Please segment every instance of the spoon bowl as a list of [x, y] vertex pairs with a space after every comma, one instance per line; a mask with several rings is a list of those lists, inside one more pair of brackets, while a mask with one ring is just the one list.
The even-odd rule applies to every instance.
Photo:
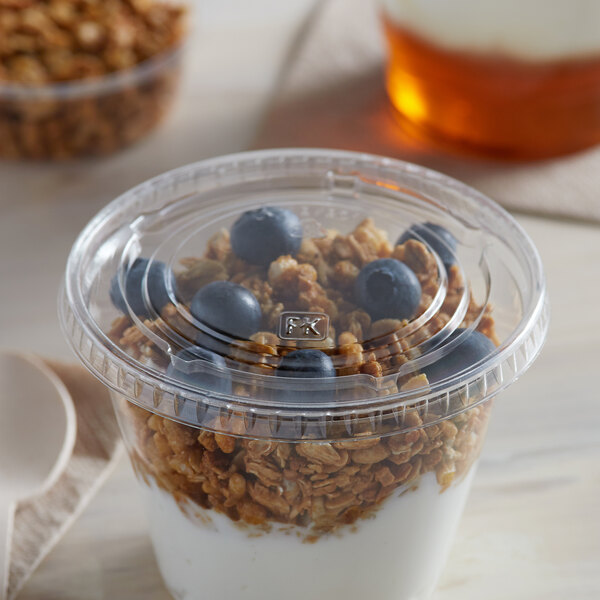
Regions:
[[54, 484], [64, 469], [72, 452], [76, 435], [76, 414], [71, 397], [63, 383], [41, 360], [29, 355], [0, 352], [0, 599], [6, 596], [8, 564], [14, 507], [16, 501], [44, 492]]

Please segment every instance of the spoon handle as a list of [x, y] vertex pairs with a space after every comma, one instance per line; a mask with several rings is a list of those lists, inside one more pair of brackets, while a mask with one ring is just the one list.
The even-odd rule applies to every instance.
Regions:
[[0, 496], [0, 600], [8, 600], [8, 588], [9, 563], [11, 544], [13, 523], [14, 503], [7, 499]]

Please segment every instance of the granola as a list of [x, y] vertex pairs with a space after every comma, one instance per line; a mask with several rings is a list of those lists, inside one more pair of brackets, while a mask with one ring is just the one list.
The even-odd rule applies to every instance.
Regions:
[[[179, 75], [179, 49], [184, 33], [184, 8], [171, 3], [153, 0], [0, 0], [0, 156], [7, 158], [62, 158], [111, 152], [140, 138], [160, 121], [172, 97]], [[134, 73], [122, 80], [114, 79], [142, 64], [146, 65], [146, 73]]]
[[[120, 407], [136, 470], [143, 479], [149, 476], [175, 497], [224, 514], [242, 527], [250, 528], [252, 535], [278, 524], [302, 526], [306, 541], [316, 542], [321, 537], [372, 515], [388, 497], [411, 491], [426, 473], [434, 474], [442, 492], [465, 475], [479, 455], [492, 404], [488, 400], [444, 421], [434, 408], [425, 414], [407, 410], [402, 425], [376, 434], [366, 427], [352, 439], [341, 440], [334, 430], [343, 423], [330, 423], [331, 441], [279, 441], [268, 439], [247, 439], [242, 418], [225, 432], [218, 420], [203, 430], [169, 420], [136, 406], [123, 398]], [[378, 378], [394, 372], [409, 359], [423, 335], [430, 336], [440, 329], [455, 311], [465, 288], [457, 266], [449, 267], [447, 291], [441, 310], [422, 333], [400, 334], [407, 323], [389, 318], [372, 322], [368, 314], [353, 304], [348, 293], [361, 266], [379, 258], [393, 256], [411, 267], [421, 283], [422, 297], [416, 316], [424, 314], [441, 285], [436, 260], [424, 244], [413, 239], [394, 247], [369, 218], [347, 236], [330, 230], [321, 238], [305, 240], [297, 257], [283, 256], [266, 267], [251, 266], [233, 255], [226, 230], [211, 238], [204, 257], [181, 260], [182, 270], [177, 276], [179, 296], [184, 305], [198, 288], [213, 281], [228, 279], [240, 283], [254, 292], [263, 310], [264, 330], [252, 336], [246, 347], [231, 349], [237, 368], [272, 373], [283, 355], [301, 345], [301, 341], [283, 343], [276, 335], [277, 316], [284, 310], [326, 311], [332, 321], [328, 338], [321, 348], [331, 354], [338, 377], [362, 373]], [[115, 320], [109, 337], [138, 360], [144, 358], [164, 366], [169, 360], [127, 316]], [[167, 305], [157, 321], [146, 321], [144, 326], [158, 332], [165, 323], [192, 341], [195, 335], [173, 305]], [[469, 325], [478, 317], [477, 330], [495, 341], [494, 323], [488, 306], [482, 311], [471, 296], [463, 325]], [[426, 375], [414, 373], [398, 378], [397, 385], [405, 391], [427, 388]], [[239, 383], [233, 392], [241, 396], [253, 395]], [[253, 358], [244, 363], [245, 349]]]

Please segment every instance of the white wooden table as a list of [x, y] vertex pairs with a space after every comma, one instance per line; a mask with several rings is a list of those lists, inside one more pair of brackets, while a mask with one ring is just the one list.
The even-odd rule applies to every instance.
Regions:
[[[517, 216], [538, 246], [546, 267], [552, 306], [551, 330], [545, 349], [533, 368], [498, 400], [473, 490], [435, 600], [597, 600], [600, 596], [600, 394], [594, 383], [600, 372], [600, 228], [581, 224]], [[0, 347], [30, 350], [57, 358], [70, 358], [56, 319], [56, 294], [68, 251], [79, 230], [100, 207], [130, 186], [169, 168], [208, 156], [247, 148], [261, 116], [290, 40], [311, 0], [252, 0], [217, 0], [206, 6], [198, 39], [190, 46], [191, 63], [180, 103], [167, 125], [144, 143], [110, 159], [59, 166], [0, 164]], [[158, 573], [131, 469], [124, 457], [104, 487], [35, 573], [19, 597], [26, 600], [169, 600]]]

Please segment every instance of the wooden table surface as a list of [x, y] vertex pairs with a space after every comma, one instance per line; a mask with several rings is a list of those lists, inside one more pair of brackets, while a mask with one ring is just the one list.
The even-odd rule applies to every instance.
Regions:
[[[516, 215], [539, 248], [547, 273], [552, 312], [549, 336], [540, 358], [526, 375], [498, 399], [471, 496], [435, 600], [598, 600], [600, 594], [600, 394], [593, 381], [600, 373], [600, 228], [591, 225]], [[69, 249], [77, 233], [99, 208], [131, 185], [174, 166], [214, 155], [243, 149], [249, 145], [282, 64], [282, 56], [311, 0], [253, 0], [251, 9], [243, 0], [227, 0], [209, 5], [202, 18], [201, 35], [191, 46], [191, 61], [181, 100], [169, 122], [146, 142], [109, 159], [56, 166], [0, 164], [0, 346], [61, 358], [70, 357], [56, 319], [56, 293]], [[19, 597], [24, 600], [168, 600], [154, 559], [131, 468], [124, 456], [102, 489], [32, 577]]]

